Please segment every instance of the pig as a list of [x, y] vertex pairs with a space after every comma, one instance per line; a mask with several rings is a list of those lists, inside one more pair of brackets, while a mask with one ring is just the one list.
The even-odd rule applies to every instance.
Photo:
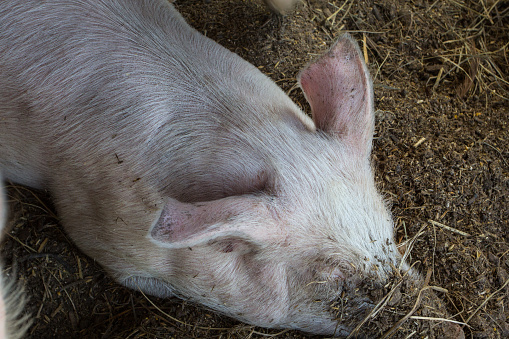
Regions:
[[[245, 60], [191, 28], [171, 4], [164, 0], [5, 0], [0, 9], [0, 168], [7, 180], [50, 192], [65, 230], [82, 251], [99, 262], [120, 284], [159, 297], [179, 296], [236, 319], [262, 327], [296, 329], [316, 334], [347, 335], [379, 301], [370, 288], [381, 288], [398, 268], [408, 271], [393, 239], [393, 221], [388, 208], [376, 187], [370, 157], [374, 127], [373, 85], [357, 44], [349, 35], [342, 35], [329, 51], [300, 71], [297, 79], [311, 107], [311, 119], [270, 79]], [[417, 281], [420, 275], [407, 271]]]
[[[25, 303], [25, 297], [21, 288], [16, 285], [15, 282], [4, 276], [4, 273], [2, 264], [0, 261], [0, 339], [13, 339], [22, 338], [31, 324], [31, 320], [28, 316], [23, 314], [23, 310]], [[6, 208], [2, 187], [0, 187], [0, 237], [2, 237], [5, 228]], [[0, 177], [0, 183], [2, 178]]]

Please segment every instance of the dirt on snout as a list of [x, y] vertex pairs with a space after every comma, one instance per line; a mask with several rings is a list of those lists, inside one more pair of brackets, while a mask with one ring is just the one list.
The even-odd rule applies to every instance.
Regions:
[[397, 337], [408, 338], [417, 334], [422, 338], [437, 338], [464, 339], [464, 333], [457, 321], [453, 320], [447, 310], [446, 304], [439, 296], [448, 292], [444, 288], [429, 285], [430, 271], [427, 276], [421, 280], [408, 279], [408, 276], [396, 275], [384, 286], [373, 293], [379, 293], [383, 292], [383, 296], [371, 312], [365, 316], [364, 320], [358, 323], [350, 335], [354, 338], [364, 334], [368, 337], [385, 338]]
[[[323, 52], [344, 32], [350, 32], [359, 42], [374, 80], [377, 122], [374, 143], [373, 160], [380, 189], [392, 206], [397, 244], [414, 240], [409, 262], [426, 280], [425, 286], [386, 288], [391, 297], [359, 329], [364, 333], [372, 333], [371, 337], [412, 338], [509, 338], [509, 84], [509, 2], [499, 0], [464, 1], [328, 0], [301, 0], [291, 14], [283, 17], [272, 14], [262, 3], [255, 0], [176, 0], [175, 4], [190, 24], [209, 37], [248, 60], [273, 79], [308, 113], [310, 109], [296, 83], [296, 75], [303, 66]], [[5, 273], [19, 280], [29, 298], [26, 309], [35, 319], [26, 338], [266, 338], [314, 338], [300, 332], [262, 329], [237, 322], [178, 299], [157, 299], [119, 286], [91, 259], [78, 251], [60, 226], [48, 195], [10, 184], [8, 191], [11, 212], [10, 223], [12, 228], [1, 252], [6, 264]]]

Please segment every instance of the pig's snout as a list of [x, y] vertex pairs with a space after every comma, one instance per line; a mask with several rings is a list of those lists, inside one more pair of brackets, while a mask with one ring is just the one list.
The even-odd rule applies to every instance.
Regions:
[[424, 279], [414, 271], [404, 272], [394, 270], [391, 275], [384, 277], [377, 276], [373, 274], [355, 276], [339, 288], [338, 297], [330, 302], [330, 311], [339, 325], [333, 335], [345, 335], [345, 333], [350, 337], [390, 337], [396, 333], [418, 333], [424, 336], [436, 338], [463, 339], [465, 335], [460, 325], [447, 321], [450, 317], [445, 309], [445, 304], [434, 291], [434, 288], [426, 284]]
[[[332, 282], [332, 286], [337, 285], [336, 290], [336, 296], [329, 301], [328, 309], [336, 322], [344, 327], [347, 332], [351, 333], [362, 326], [386, 299], [390, 299], [391, 287], [396, 284], [396, 274], [393, 274], [389, 277], [381, 276], [374, 272], [367, 272], [357, 272], [351, 275], [342, 281]], [[333, 333], [337, 335], [342, 333]]]

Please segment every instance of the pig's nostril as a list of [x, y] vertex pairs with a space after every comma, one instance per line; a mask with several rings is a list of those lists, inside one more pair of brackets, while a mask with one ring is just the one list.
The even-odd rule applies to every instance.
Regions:
[[363, 322], [373, 309], [374, 305], [369, 299], [363, 298], [358, 298], [356, 299], [349, 299], [337, 300], [332, 302], [330, 308], [334, 320], [339, 324], [348, 328], [353, 328], [359, 324]]

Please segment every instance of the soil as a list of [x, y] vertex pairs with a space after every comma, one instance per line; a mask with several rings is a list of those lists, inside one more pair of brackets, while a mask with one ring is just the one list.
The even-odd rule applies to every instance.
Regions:
[[[273, 79], [308, 113], [309, 108], [296, 82], [295, 76], [305, 64], [329, 48], [341, 33], [350, 32], [360, 43], [374, 80], [377, 125], [374, 140], [373, 161], [380, 189], [391, 203], [396, 226], [396, 242], [401, 243], [415, 238], [410, 261], [429, 281], [452, 319], [460, 322], [466, 338], [509, 338], [509, 89], [509, 3], [498, 0], [468, 1], [324, 0], [303, 0], [286, 17], [273, 14], [260, 2], [253, 0], [178, 0], [174, 3], [190, 24], [209, 37], [248, 60]], [[26, 338], [261, 338], [269, 336], [279, 338], [311, 338], [300, 332], [261, 329], [237, 322], [176, 298], [164, 300], [146, 296], [119, 286], [90, 258], [85, 256], [76, 248], [60, 226], [48, 193], [10, 184], [8, 190], [12, 230], [4, 243], [5, 273], [20, 281], [28, 298], [26, 312], [35, 318]], [[374, 330], [372, 337], [380, 337], [405, 315], [386, 312], [366, 327]], [[393, 337], [424, 337], [418, 330], [403, 326]], [[440, 336], [425, 332], [430, 338]]]

